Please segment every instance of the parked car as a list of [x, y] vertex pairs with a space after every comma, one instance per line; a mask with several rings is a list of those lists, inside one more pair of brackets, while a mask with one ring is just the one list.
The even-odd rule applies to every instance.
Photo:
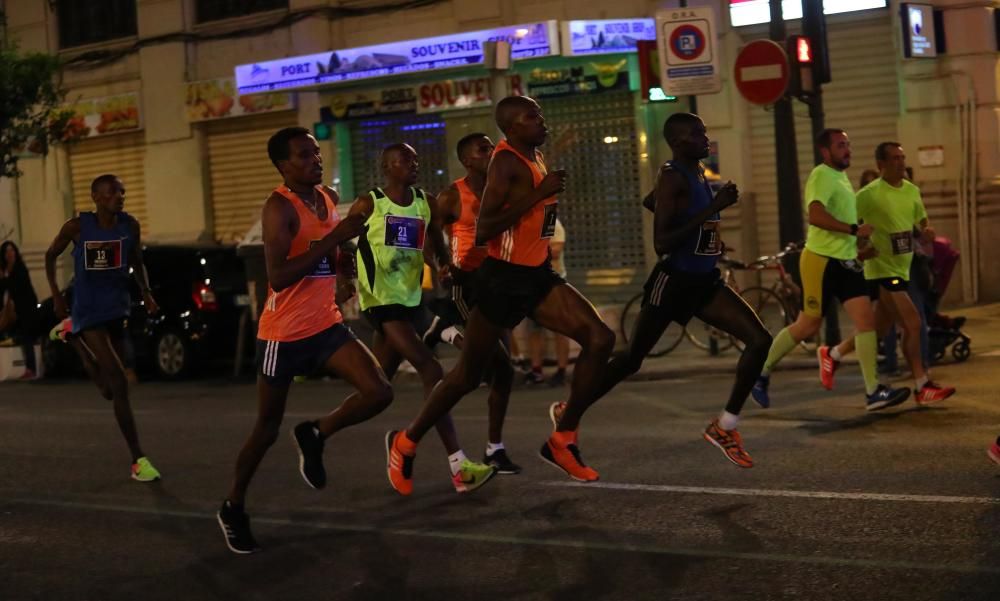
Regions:
[[[165, 379], [179, 379], [195, 371], [199, 366], [219, 363], [231, 365], [236, 349], [241, 315], [249, 304], [243, 260], [236, 255], [235, 247], [210, 244], [188, 245], [145, 245], [143, 251], [153, 295], [160, 307], [160, 313], [150, 317], [142, 305], [138, 288], [132, 280], [132, 307], [128, 328], [132, 356], [123, 358], [140, 371], [151, 371]], [[83, 373], [78, 358], [69, 346], [60, 342], [46, 340], [42, 343], [46, 374]], [[40, 305], [47, 332], [58, 322], [52, 306], [52, 301], [49, 297]], [[246, 334], [246, 351], [243, 356], [252, 358], [252, 331]], [[71, 283], [65, 290], [68, 303], [72, 302], [73, 287]]]

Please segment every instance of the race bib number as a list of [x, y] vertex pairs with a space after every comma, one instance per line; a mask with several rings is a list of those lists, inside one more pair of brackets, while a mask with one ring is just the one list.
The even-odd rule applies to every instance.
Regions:
[[711, 220], [703, 223], [699, 235], [698, 241], [695, 249], [694, 254], [699, 255], [715, 256], [722, 254], [722, 247], [721, 238], [719, 234], [720, 220]]
[[385, 246], [390, 247], [413, 250], [422, 250], [424, 245], [425, 227], [425, 221], [421, 218], [402, 216], [385, 215]]
[[540, 234], [540, 238], [544, 239], [548, 239], [553, 237], [555, 233], [556, 225], [558, 203], [552, 203], [544, 206], [544, 215]]
[[889, 234], [893, 255], [897, 255], [908, 254], [913, 252], [913, 237], [910, 231]]
[[110, 240], [108, 241], [85, 241], [84, 246], [85, 270], [109, 270], [120, 269], [122, 266], [122, 240]]
[[[306, 277], [316, 278], [331, 277], [335, 276], [335, 266], [331, 260], [329, 255], [323, 257], [314, 269], [312, 273], [307, 275]], [[318, 240], [310, 241], [310, 249], [320, 242]]]

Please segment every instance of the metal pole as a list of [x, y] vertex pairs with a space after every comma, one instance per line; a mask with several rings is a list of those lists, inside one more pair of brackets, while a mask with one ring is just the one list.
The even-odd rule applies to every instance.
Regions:
[[[794, 118], [790, 98], [784, 97], [774, 104], [775, 145], [777, 168], [778, 194], [779, 235], [782, 248], [790, 242], [801, 242], [803, 235], [803, 214], [799, 180]], [[770, 38], [783, 45], [786, 35], [781, 0], [770, 0]]]
[[[697, 95], [692, 95], [688, 97], [689, 107], [689, 112], [693, 114], [698, 114]], [[687, 8], [688, 4], [687, 0], [679, 0], [679, 8]], [[713, 355], [718, 353], [716, 351]]]

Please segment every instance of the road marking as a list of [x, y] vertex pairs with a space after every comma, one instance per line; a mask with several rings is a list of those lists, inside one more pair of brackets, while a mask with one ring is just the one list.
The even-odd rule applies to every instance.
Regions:
[[857, 500], [897, 502], [946, 503], [1000, 505], [1000, 498], [955, 496], [833, 492], [821, 491], [803, 491], [772, 489], [750, 489], [705, 487], [670, 485], [656, 485], [601, 482], [584, 483], [568, 481], [544, 481], [541, 485], [553, 487], [590, 488], [631, 491], [657, 492], [741, 496], [776, 497], [848, 500]]
[[[874, 560], [837, 557], [796, 555], [662, 546], [658, 545], [562, 539], [558, 538], [523, 537], [424, 529], [384, 528], [361, 524], [344, 524], [320, 521], [303, 521], [284, 518], [255, 517], [254, 522], [259, 524], [365, 534], [372, 534], [482, 543], [506, 544], [539, 547], [550, 547], [594, 551], [622, 552], [718, 559], [730, 559], [863, 568], [915, 570], [1000, 575], [1000, 567], [965, 564], [923, 563], [906, 561]], [[35, 507], [44, 506], [68, 509], [99, 511], [128, 514], [216, 521], [216, 515], [197, 511], [171, 510], [102, 504], [94, 504], [48, 499], [35, 499], [21, 498], [8, 503]]]

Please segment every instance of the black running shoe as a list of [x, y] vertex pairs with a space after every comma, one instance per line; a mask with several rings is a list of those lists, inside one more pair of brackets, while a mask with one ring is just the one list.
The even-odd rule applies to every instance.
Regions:
[[225, 501], [217, 514], [217, 520], [224, 534], [226, 544], [231, 551], [238, 554], [249, 554], [261, 551], [251, 532], [249, 524], [249, 517], [244, 511], [233, 508], [229, 501]]
[[441, 336], [442, 332], [450, 326], [449, 320], [443, 319], [439, 316], [435, 315], [429, 327], [422, 335], [422, 340], [426, 346], [432, 349], [442, 341]]
[[318, 431], [318, 422], [302, 422], [295, 427], [292, 433], [299, 455], [300, 461], [299, 466], [301, 475], [307, 484], [314, 489], [322, 489], [326, 483], [326, 473], [323, 463], [323, 454], [324, 442]]
[[903, 403], [909, 397], [910, 393], [909, 388], [892, 388], [879, 383], [878, 389], [870, 395], [866, 395], [866, 407], [867, 411], [875, 411], [894, 406]]
[[504, 449], [500, 449], [491, 454], [484, 455], [484, 464], [495, 467], [498, 474], [507, 475], [519, 474], [522, 470], [522, 467], [512, 462]]

